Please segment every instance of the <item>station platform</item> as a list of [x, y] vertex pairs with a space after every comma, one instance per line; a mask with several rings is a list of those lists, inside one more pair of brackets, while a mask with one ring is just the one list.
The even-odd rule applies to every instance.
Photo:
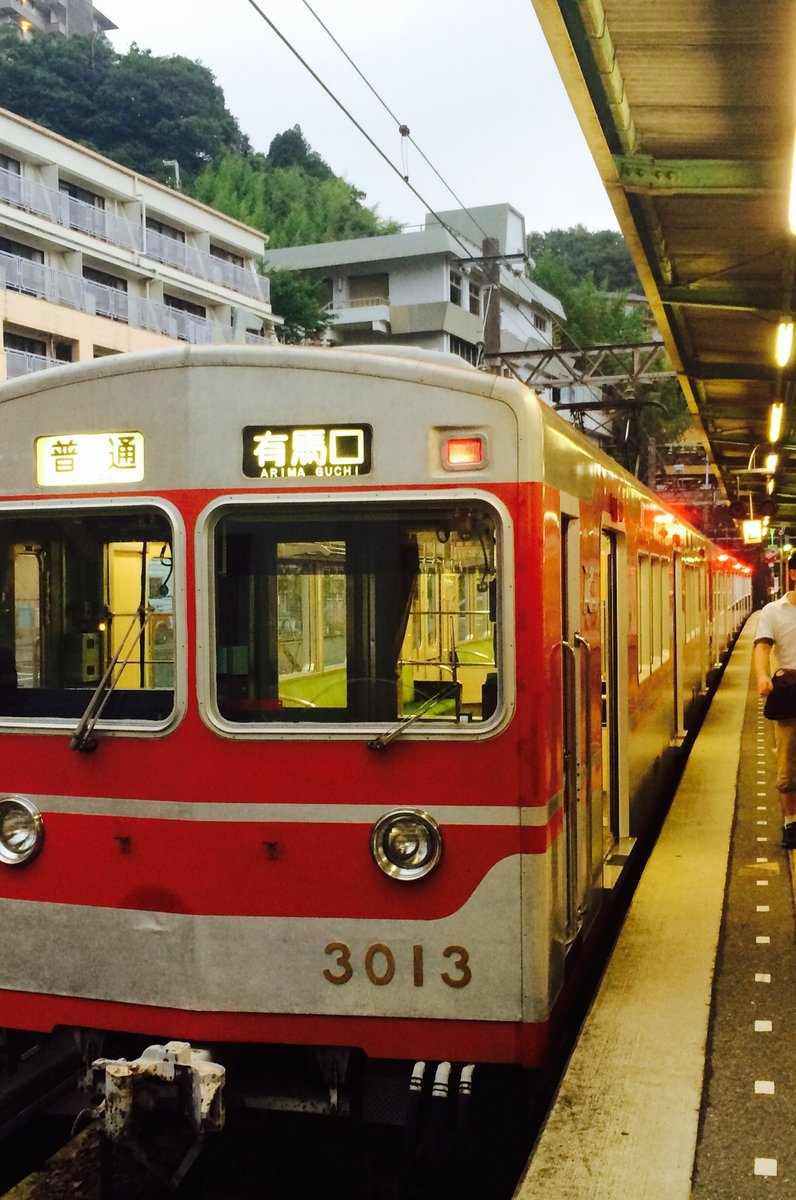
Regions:
[[764, 719], [751, 668], [757, 614], [752, 615], [740, 634], [692, 751], [663, 829], [647, 865], [550, 1112], [515, 1193], [515, 1200], [751, 1200], [760, 1196], [796, 1198], [796, 945], [794, 937], [794, 886], [796, 855], [781, 848], [781, 812], [775, 784], [772, 725]]

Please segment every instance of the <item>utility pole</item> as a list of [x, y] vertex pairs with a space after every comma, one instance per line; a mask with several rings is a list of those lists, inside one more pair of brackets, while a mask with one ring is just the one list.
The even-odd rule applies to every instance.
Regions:
[[484, 328], [484, 356], [496, 364], [489, 368], [497, 373], [501, 370], [498, 361], [501, 348], [500, 276], [500, 249], [498, 241], [493, 238], [484, 238], [482, 242], [483, 269], [487, 284], [487, 301]]

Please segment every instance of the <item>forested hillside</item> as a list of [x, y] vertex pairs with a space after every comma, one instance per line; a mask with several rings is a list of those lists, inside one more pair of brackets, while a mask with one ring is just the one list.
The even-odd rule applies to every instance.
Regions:
[[373, 235], [397, 228], [381, 220], [353, 185], [340, 177], [310, 149], [297, 126], [274, 138], [267, 154], [254, 151], [226, 104], [224, 94], [207, 67], [180, 56], [160, 57], [134, 46], [125, 54], [119, 54], [103, 37], [37, 38], [22, 42], [11, 26], [0, 30], [0, 105], [148, 176], [172, 184], [174, 176], [163, 160], [179, 160], [183, 190], [268, 234], [272, 246]]

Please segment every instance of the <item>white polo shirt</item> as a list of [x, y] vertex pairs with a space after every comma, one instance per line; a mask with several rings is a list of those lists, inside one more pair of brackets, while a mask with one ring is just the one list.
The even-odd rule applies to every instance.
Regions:
[[796, 607], [784, 595], [778, 599], [765, 605], [760, 613], [755, 636], [755, 644], [760, 641], [773, 641], [774, 647], [773, 652], [777, 667], [796, 669]]

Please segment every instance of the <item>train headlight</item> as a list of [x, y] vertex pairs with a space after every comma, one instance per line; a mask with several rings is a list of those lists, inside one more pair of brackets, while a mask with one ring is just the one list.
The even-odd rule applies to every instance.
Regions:
[[371, 833], [371, 852], [378, 867], [390, 877], [407, 881], [421, 878], [429, 874], [439, 863], [442, 852], [442, 840], [439, 828], [435, 820], [421, 810], [402, 809], [387, 813], [376, 822]]
[[41, 847], [44, 836], [44, 828], [41, 815], [36, 807], [27, 799], [17, 796], [1, 796], [0, 801], [0, 862], [9, 865], [20, 865], [35, 857]]

